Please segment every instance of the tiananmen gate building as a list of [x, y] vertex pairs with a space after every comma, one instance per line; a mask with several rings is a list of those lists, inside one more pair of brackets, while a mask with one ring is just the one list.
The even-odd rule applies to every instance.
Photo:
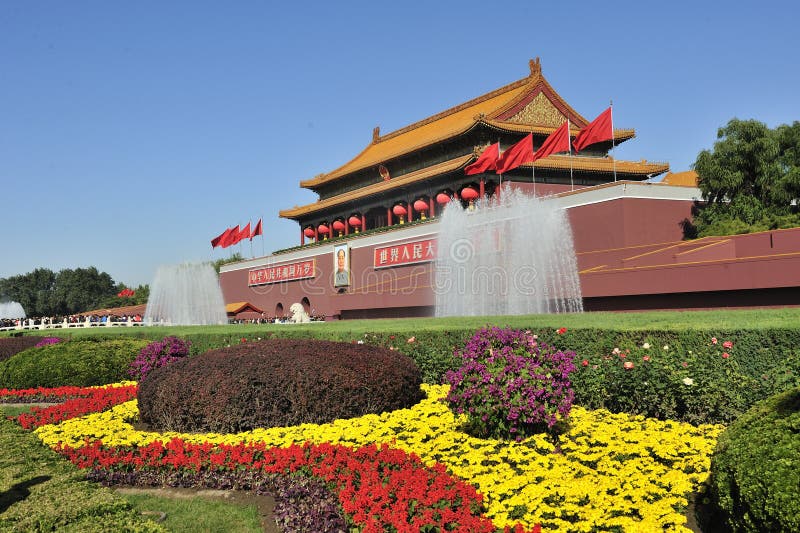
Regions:
[[[289, 306], [300, 302], [308, 313], [328, 319], [429, 316], [434, 312], [433, 282], [438, 218], [447, 202], [460, 202], [465, 206], [497, 198], [506, 187], [537, 196], [548, 196], [566, 210], [571, 221], [585, 310], [668, 309], [793, 305], [800, 301], [800, 228], [745, 235], [684, 240], [683, 228], [700, 196], [695, 172], [670, 173], [667, 162], [615, 160], [610, 154], [612, 147], [635, 138], [634, 129], [613, 129], [613, 138], [584, 147], [579, 153], [552, 154], [499, 175], [492, 171], [469, 175], [464, 172], [494, 142], [505, 150], [531, 134], [534, 150], [567, 121], [570, 140], [591, 123], [559, 96], [543, 75], [539, 58], [530, 62], [528, 76], [386, 135], [375, 127], [370, 144], [342, 166], [299, 183], [319, 196], [317, 202], [280, 211], [280, 216], [298, 222], [298, 246], [265, 256], [222, 266], [219, 279], [226, 302], [248, 302], [269, 318], [289, 315]], [[526, 228], [534, 245], [536, 228]], [[240, 318], [256, 318], [255, 312], [244, 312]], [[663, 175], [660, 182], [647, 181]]]

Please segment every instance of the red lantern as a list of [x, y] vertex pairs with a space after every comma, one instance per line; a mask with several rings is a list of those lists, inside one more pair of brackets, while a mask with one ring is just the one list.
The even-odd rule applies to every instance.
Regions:
[[413, 204], [413, 208], [418, 212], [423, 213], [429, 209], [428, 203], [421, 199], [417, 199]]
[[474, 189], [470, 187], [465, 187], [460, 194], [461, 198], [468, 201], [472, 201], [476, 199], [480, 194]]
[[339, 232], [343, 232], [345, 229], [345, 224], [341, 220], [337, 220], [333, 222], [332, 226], [333, 230]]
[[348, 220], [349, 225], [355, 227], [360, 227], [361, 225], [361, 219], [353, 214]]
[[304, 235], [309, 238], [313, 238], [315, 235], [314, 229], [311, 227], [306, 227], [304, 230]]
[[322, 224], [318, 226], [318, 229], [319, 233], [326, 235], [328, 234], [330, 230], [329, 229], [327, 225], [323, 224]]
[[436, 199], [437, 203], [441, 205], [447, 204], [451, 201], [451, 197], [447, 194], [442, 192], [442, 193], [437, 194]]
[[401, 217], [405, 216], [407, 213], [407, 211], [405, 207], [399, 204], [393, 207], [392, 211], [396, 216]]

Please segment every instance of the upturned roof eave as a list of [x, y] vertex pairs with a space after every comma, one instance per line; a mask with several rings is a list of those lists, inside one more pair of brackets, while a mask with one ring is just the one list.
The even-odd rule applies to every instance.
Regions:
[[412, 184], [434, 176], [463, 169], [475, 158], [475, 154], [469, 154], [440, 163], [385, 181], [378, 182], [356, 190], [347, 192], [324, 200], [320, 200], [314, 203], [279, 211], [279, 217], [295, 220], [317, 212], [332, 208], [345, 203], [375, 196], [390, 190]]

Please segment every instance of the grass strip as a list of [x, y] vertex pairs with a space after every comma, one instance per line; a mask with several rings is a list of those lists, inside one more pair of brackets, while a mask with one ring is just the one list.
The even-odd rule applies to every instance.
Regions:
[[108, 531], [127, 532], [162, 532], [166, 530], [152, 521], [143, 517], [126, 501], [108, 489], [85, 480], [85, 474], [46, 447], [31, 433], [24, 430], [6, 418], [7, 414], [0, 405], [0, 530], [4, 532], [29, 531], [92, 532]]

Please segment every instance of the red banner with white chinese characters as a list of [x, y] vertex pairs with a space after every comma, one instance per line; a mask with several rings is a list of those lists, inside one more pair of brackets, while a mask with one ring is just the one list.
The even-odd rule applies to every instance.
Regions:
[[434, 261], [437, 255], [437, 239], [433, 238], [423, 240], [374, 248], [374, 268], [385, 268], [410, 264]]
[[310, 259], [291, 263], [264, 267], [248, 271], [248, 286], [268, 284], [305, 279], [315, 277], [315, 259]]

